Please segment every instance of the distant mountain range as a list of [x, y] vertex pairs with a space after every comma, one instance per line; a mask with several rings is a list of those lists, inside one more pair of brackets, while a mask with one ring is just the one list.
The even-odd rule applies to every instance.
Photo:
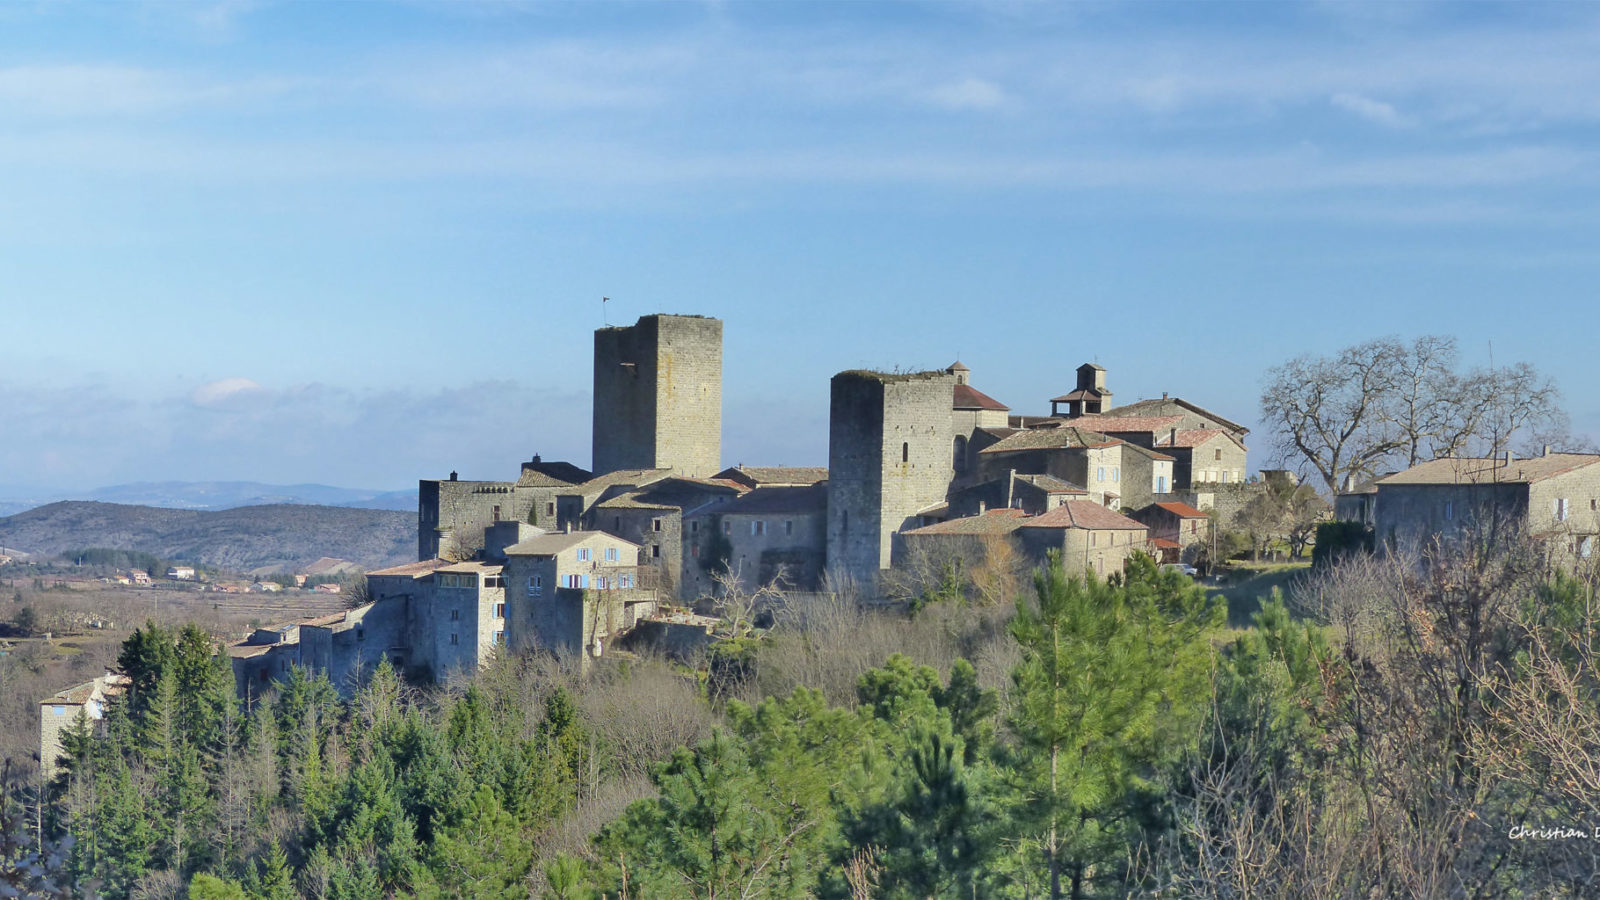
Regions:
[[379, 491], [343, 488], [317, 484], [277, 485], [246, 481], [218, 481], [214, 482], [146, 482], [107, 486], [84, 492], [29, 488], [22, 486], [0, 485], [0, 516], [14, 514], [63, 500], [94, 501], [172, 509], [203, 510], [224, 510], [247, 506], [278, 505], [314, 505], [368, 509], [416, 511], [417, 490]]
[[416, 545], [416, 516], [414, 512], [293, 504], [236, 507], [223, 510], [178, 509], [82, 501], [63, 501], [0, 518], [0, 546], [17, 548], [36, 556], [48, 557], [74, 550], [92, 548], [139, 550], [167, 560], [195, 563], [234, 572], [297, 571], [325, 556], [352, 560], [370, 569], [414, 560]]

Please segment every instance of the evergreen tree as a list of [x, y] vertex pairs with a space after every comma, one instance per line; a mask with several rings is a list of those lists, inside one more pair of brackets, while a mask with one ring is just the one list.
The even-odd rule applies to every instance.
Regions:
[[1015, 701], [1009, 723], [1019, 742], [1011, 764], [1018, 794], [1012, 817], [1017, 838], [1035, 837], [1043, 847], [1051, 898], [1063, 897], [1063, 875], [1074, 898], [1083, 896], [1091, 880], [1113, 880], [1117, 861], [1127, 859], [1129, 842], [1137, 840], [1142, 816], [1163, 790], [1151, 779], [1196, 742], [1197, 726], [1210, 699], [1211, 634], [1222, 625], [1224, 611], [1184, 577], [1160, 571], [1142, 554], [1131, 559], [1122, 585], [1067, 575], [1058, 556], [1035, 576], [1036, 604], [1020, 606], [1011, 629], [1024, 655], [1014, 673]]
[[443, 830], [434, 841], [430, 862], [444, 896], [490, 900], [512, 900], [526, 897], [528, 892], [523, 884], [532, 864], [532, 849], [521, 833], [514, 818], [502, 808], [490, 786], [479, 784], [464, 815], [458, 823]]

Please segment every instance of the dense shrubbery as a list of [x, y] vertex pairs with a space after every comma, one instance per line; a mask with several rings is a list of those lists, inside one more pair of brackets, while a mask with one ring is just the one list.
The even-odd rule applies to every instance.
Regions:
[[414, 692], [381, 665], [350, 700], [300, 674], [245, 713], [233, 702], [229, 675], [198, 630], [143, 629], [126, 643], [121, 662], [135, 687], [109, 714], [103, 739], [80, 730], [69, 738], [69, 766], [46, 804], [46, 844], [61, 847], [58, 876], [111, 897], [178, 896], [230, 898], [525, 897], [818, 897], [1267, 896], [1582, 895], [1595, 891], [1592, 853], [1583, 841], [1511, 841], [1510, 827], [1587, 826], [1600, 810], [1592, 590], [1574, 580], [1542, 581], [1521, 557], [1410, 568], [1355, 560], [1312, 586], [1335, 629], [1292, 621], [1281, 602], [1266, 605], [1253, 628], [1224, 638], [1219, 607], [1186, 579], [1141, 559], [1113, 584], [1042, 571], [1019, 608], [934, 603], [912, 620], [823, 605], [762, 642], [747, 643], [712, 683], [652, 661], [613, 662], [582, 682], [537, 660], [500, 661], [463, 692]]

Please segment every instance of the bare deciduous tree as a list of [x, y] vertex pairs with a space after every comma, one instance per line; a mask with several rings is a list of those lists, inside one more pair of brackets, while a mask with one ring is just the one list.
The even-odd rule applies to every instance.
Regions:
[[1299, 459], [1319, 475], [1331, 493], [1339, 491], [1346, 476], [1368, 477], [1388, 468], [1405, 468], [1437, 457], [1470, 453], [1492, 456], [1515, 446], [1570, 443], [1559, 393], [1553, 381], [1526, 363], [1458, 371], [1456, 340], [1447, 336], [1422, 336], [1408, 344], [1390, 336], [1347, 347], [1333, 357], [1302, 355], [1268, 371], [1261, 401], [1262, 418], [1274, 431], [1279, 451], [1291, 459]]

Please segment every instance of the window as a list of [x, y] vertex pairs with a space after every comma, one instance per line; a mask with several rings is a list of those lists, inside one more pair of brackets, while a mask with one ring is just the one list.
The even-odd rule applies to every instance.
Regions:
[[588, 585], [588, 579], [587, 575], [577, 574], [571, 574], [566, 577], [566, 587], [574, 589], [586, 588]]
[[698, 519], [690, 522], [691, 527], [690, 529], [692, 534], [697, 533], [698, 531]]
[[1555, 500], [1555, 517], [1556, 521], [1567, 521], [1569, 513], [1569, 502], [1567, 498], [1559, 498]]
[[1589, 558], [1592, 556], [1594, 547], [1594, 536], [1585, 536], [1580, 541], [1578, 547], [1578, 555], [1583, 558]]
[[452, 609], [450, 617], [452, 621], [458, 621], [460, 617], [460, 613], [459, 609]]
[[528, 578], [527, 585], [527, 593], [531, 596], [537, 596], [542, 595], [542, 575], [533, 575]]
[[506, 643], [504, 630], [498, 630], [494, 632], [494, 644], [497, 646], [505, 646]]
[[618, 552], [616, 548], [606, 548], [604, 552], [604, 559], [609, 562], [614, 562], [618, 560]]
[[614, 520], [613, 529], [614, 532], [621, 532], [621, 523], [620, 516], [614, 516]]
[[731, 521], [725, 519], [723, 522], [723, 530], [725, 535], [731, 535]]
[[436, 579], [439, 586], [445, 588], [454, 588], [458, 586], [457, 576], [453, 574], [439, 574]]
[[902, 447], [902, 462], [905, 463], [909, 461], [909, 446], [908, 442], [903, 442]]
[[450, 641], [451, 645], [459, 645], [459, 635], [453, 632], [450, 636]]
[[1120, 467], [1113, 467], [1112, 473], [1114, 482], [1120, 482]]
[[766, 535], [766, 522], [763, 520], [753, 520], [751, 524], [751, 534], [756, 536]]
[[592, 558], [592, 554], [590, 548], [579, 548], [576, 552], [576, 559], [579, 561], [590, 561]]
[[504, 588], [504, 583], [503, 574], [486, 574], [484, 577], [484, 587], [489, 588]]
[[461, 576], [461, 588], [475, 588], [477, 583], [477, 576], [474, 574], [465, 574]]
[[633, 587], [633, 575], [630, 573], [625, 573], [619, 576], [619, 587], [626, 589]]
[[1167, 493], [1166, 484], [1166, 476], [1156, 476], [1156, 493]]
[[556, 511], [556, 506], [554, 502], [548, 502], [547, 505], [547, 516], [554, 516]]
[[1231, 472], [1228, 470], [1223, 470], [1221, 473], [1221, 479], [1222, 483], [1229, 483], [1231, 475]]
[[700, 548], [698, 544], [691, 544], [691, 557], [698, 559], [700, 555]]
[[1215, 460], [1220, 461], [1222, 458], [1222, 448], [1217, 448], [1214, 452], [1215, 456], [1214, 457]]
[[492, 508], [492, 522], [498, 522], [501, 518], [501, 506], [495, 504]]
[[1098, 467], [1097, 470], [1096, 480], [1100, 482], [1105, 482], [1105, 467]]
[[652, 531], [657, 532], [662, 532], [662, 521], [659, 517], [652, 519]]
[[495, 603], [493, 609], [493, 617], [504, 619], [506, 615], [506, 602]]
[[364, 641], [364, 628], [356, 628], [356, 639], [359, 641]]
[[793, 535], [793, 520], [786, 520], [784, 524], [785, 524], [785, 535]]
[[651, 558], [660, 558], [660, 544], [652, 544], [651, 547]]
[[1090, 532], [1090, 539], [1089, 543], [1091, 547], [1096, 546], [1097, 540], [1097, 536], [1095, 532]]
[[1453, 501], [1446, 501], [1444, 507], [1444, 518], [1451, 521], [1454, 517], [1453, 512]]

